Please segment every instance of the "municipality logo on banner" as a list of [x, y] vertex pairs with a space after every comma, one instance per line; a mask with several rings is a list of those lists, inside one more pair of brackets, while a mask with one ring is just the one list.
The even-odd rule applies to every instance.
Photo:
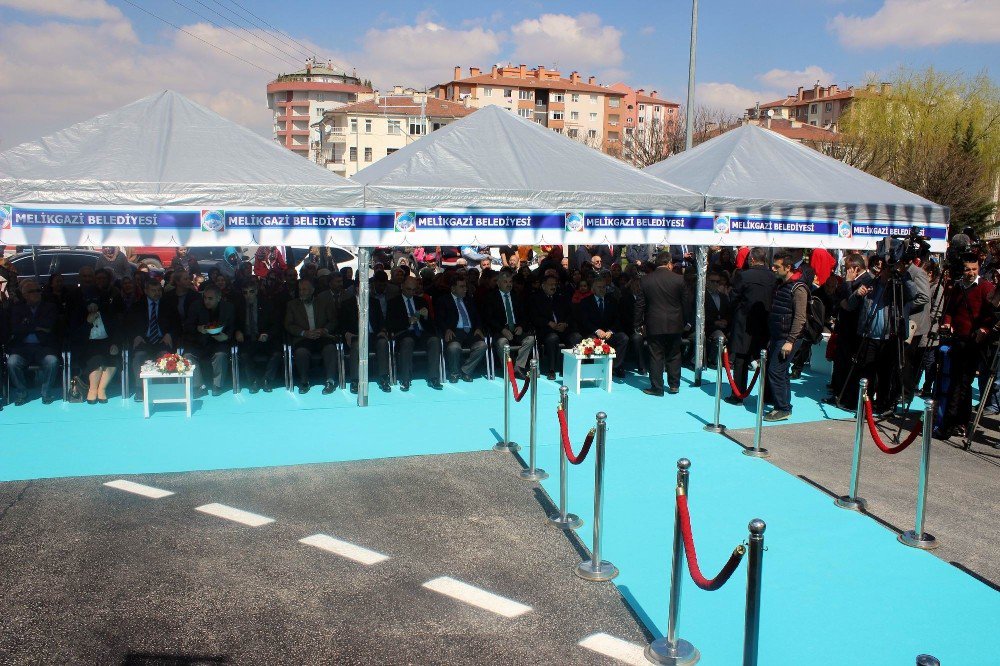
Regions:
[[401, 233], [414, 233], [416, 230], [416, 214], [412, 211], [398, 211], [395, 213], [394, 230]]
[[13, 216], [12, 213], [12, 206], [0, 205], [0, 230], [7, 230], [11, 229]]
[[726, 234], [730, 233], [731, 224], [729, 216], [724, 215], [720, 215], [715, 218], [713, 226], [715, 233], [720, 234]]
[[585, 227], [585, 215], [580, 212], [569, 212], [565, 214], [565, 230], [568, 232], [582, 232]]
[[201, 230], [209, 232], [221, 232], [225, 231], [225, 210], [201, 210]]
[[838, 236], [841, 238], [853, 238], [853, 232], [852, 225], [850, 221], [841, 220], [837, 220], [838, 232]]

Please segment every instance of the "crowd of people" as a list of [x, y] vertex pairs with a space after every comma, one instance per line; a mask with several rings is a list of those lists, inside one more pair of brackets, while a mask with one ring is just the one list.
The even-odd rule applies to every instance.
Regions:
[[[71, 375], [88, 403], [104, 403], [121, 364], [121, 349], [128, 349], [135, 387], [142, 362], [179, 349], [196, 364], [194, 383], [200, 393], [222, 393], [234, 348], [249, 392], [270, 391], [279, 385], [283, 345], [290, 344], [295, 385], [302, 394], [318, 384], [327, 395], [343, 382], [358, 391], [358, 279], [350, 268], [340, 268], [324, 248], [311, 248], [298, 270], [286, 263], [279, 248], [260, 247], [249, 261], [234, 249], [205, 276], [184, 247], [162, 271], [128, 262], [126, 252], [106, 251], [96, 267], [83, 267], [74, 286], [55, 273], [42, 282], [13, 275], [10, 264], [0, 264], [7, 288], [0, 293], [0, 339], [6, 352], [12, 403], [23, 405], [30, 395], [29, 367], [35, 366], [42, 402], [55, 401], [62, 350], [72, 351]], [[434, 390], [447, 382], [472, 381], [484, 371], [486, 357], [509, 345], [517, 376], [524, 377], [531, 357], [537, 353], [541, 373], [554, 380], [561, 364], [560, 351], [592, 336], [614, 348], [613, 375], [620, 382], [630, 373], [648, 376], [647, 396], [679, 392], [682, 365], [693, 365], [696, 279], [693, 247], [579, 245], [564, 255], [562, 246], [376, 248], [372, 254], [368, 312], [373, 381], [385, 392], [392, 391], [389, 368], [394, 351], [399, 390], [408, 392], [413, 381], [415, 351], [425, 356], [420, 373]], [[726, 399], [734, 404], [762, 350], [767, 349], [767, 421], [787, 420], [792, 410], [790, 380], [798, 378], [825, 330], [833, 372], [826, 401], [852, 409], [858, 380], [865, 377], [874, 409], [883, 416], [918, 396], [937, 395], [944, 406], [936, 426], [939, 436], [959, 433], [969, 420], [972, 382], [990, 367], [990, 344], [997, 335], [997, 294], [982, 270], [995, 273], [997, 252], [967, 253], [944, 266], [934, 259], [909, 257], [888, 263], [875, 253], [848, 252], [836, 258], [825, 250], [712, 247], [709, 251], [704, 326], [707, 365], [714, 368], [719, 341], [724, 341], [737, 390]], [[948, 357], [946, 382], [941, 381], [942, 340]], [[348, 359], [344, 378], [337, 359], [341, 344]], [[988, 414], [1000, 411], [996, 394], [989, 396]]]

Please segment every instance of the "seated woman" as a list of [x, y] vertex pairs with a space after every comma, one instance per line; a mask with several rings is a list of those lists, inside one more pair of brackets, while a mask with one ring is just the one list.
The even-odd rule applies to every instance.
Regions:
[[83, 360], [82, 369], [88, 378], [89, 384], [87, 399], [88, 404], [107, 403], [107, 389], [117, 370], [117, 356], [119, 352], [117, 324], [120, 313], [114, 311], [114, 304], [118, 301], [103, 300], [87, 296], [76, 314], [73, 327], [74, 356]]

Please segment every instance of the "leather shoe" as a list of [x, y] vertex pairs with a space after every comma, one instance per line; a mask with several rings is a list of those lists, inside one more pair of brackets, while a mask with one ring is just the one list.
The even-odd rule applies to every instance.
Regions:
[[302, 394], [308, 393], [310, 389], [310, 385], [306, 384], [303, 384], [299, 386], [299, 393]]
[[469, 383], [473, 382], [473, 378], [468, 374], [466, 373], [462, 373], [461, 376], [462, 380]]
[[43, 404], [47, 405], [53, 403], [56, 399], [54, 396], [50, 395], [43, 395], [42, 400]]
[[800, 368], [793, 368], [790, 374], [790, 379], [799, 379], [801, 376], [802, 372]]
[[555, 381], [556, 377], [556, 373], [554, 372], [550, 372], [546, 374], [546, 378], [550, 381]]
[[327, 395], [332, 394], [335, 390], [335, 383], [327, 381], [322, 390], [322, 395]]
[[211, 390], [211, 395], [214, 397], [219, 397], [222, 395], [223, 391], [221, 387], [215, 387], [213, 386]]
[[732, 405], [738, 405], [742, 404], [742, 400], [732, 395], [725, 398], [724, 399], [725, 402]]
[[409, 391], [411, 383], [408, 381], [402, 381], [400, 384], [400, 391], [405, 392]]
[[430, 383], [430, 387], [435, 390], [443, 390], [443, 385], [441, 381], [431, 381]]
[[270, 380], [264, 380], [263, 385], [262, 383], [261, 389], [266, 393], [270, 393], [272, 392], [272, 388]]
[[249, 390], [250, 394], [257, 394], [260, 389], [260, 387], [257, 381], [252, 381], [249, 387]]
[[387, 393], [391, 392], [391, 386], [388, 380], [383, 378], [378, 381], [378, 386], [382, 391]]
[[458, 382], [458, 376], [456, 375], [450, 375], [448, 379], [450, 383], [454, 384]]
[[352, 382], [350, 385], [350, 392], [353, 394], [357, 394], [359, 390], [359, 387], [357, 382]]
[[16, 398], [15, 403], [14, 401], [15, 406], [22, 406], [28, 403], [28, 398], [25, 394], [24, 396], [20, 396]]
[[679, 388], [677, 387], [668, 387], [666, 390], [667, 393], [672, 394], [678, 394], [679, 392]]
[[663, 392], [652, 388], [645, 388], [642, 392], [647, 395], [658, 397], [662, 397], [664, 394]]
[[91, 405], [97, 404], [97, 399], [87, 399], [86, 402]]
[[136, 402], [140, 402], [140, 403], [144, 401], [144, 399], [143, 392], [139, 391], [134, 394], [133, 399]]
[[101, 404], [106, 404], [109, 402], [108, 398], [98, 398], [97, 402]]

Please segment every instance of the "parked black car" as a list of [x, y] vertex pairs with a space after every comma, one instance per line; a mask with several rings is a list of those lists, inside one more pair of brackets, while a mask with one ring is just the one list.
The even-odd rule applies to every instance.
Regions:
[[87, 249], [55, 248], [39, 248], [34, 257], [30, 251], [17, 253], [11, 256], [10, 260], [17, 272], [19, 282], [29, 278], [39, 280], [40, 285], [44, 286], [48, 281], [49, 276], [55, 272], [63, 273], [66, 285], [79, 286], [78, 274], [81, 268], [88, 265], [95, 268], [101, 252]]

